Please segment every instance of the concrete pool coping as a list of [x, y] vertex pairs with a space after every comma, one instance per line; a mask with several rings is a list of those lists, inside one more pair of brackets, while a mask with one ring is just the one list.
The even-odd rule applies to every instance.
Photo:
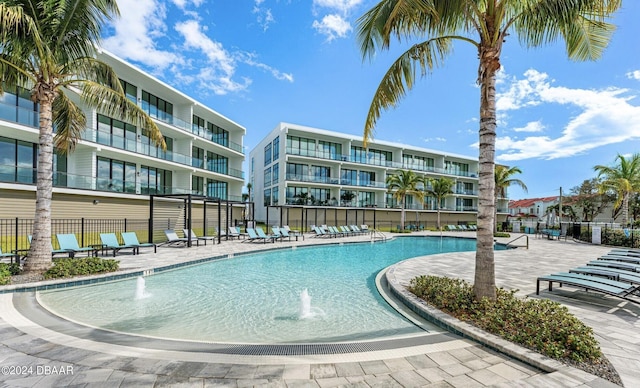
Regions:
[[[583, 372], [559, 365], [552, 364], [552, 367], [557, 371], [549, 374], [553, 381], [563, 380], [561, 379], [558, 374], [567, 378], [580, 384], [597, 383], [606, 385], [606, 382], [594, 376], [586, 374]], [[317, 357], [303, 362], [323, 362], [338, 361], [353, 362], [350, 355], [328, 355], [328, 357]], [[376, 360], [408, 356], [400, 352], [396, 353], [392, 352], [387, 354], [379, 353], [372, 354], [371, 360], [378, 359]], [[471, 345], [465, 341], [457, 340], [449, 342], [454, 343], [458, 343], [458, 348], [462, 349]], [[210, 361], [219, 362], [246, 362], [238, 359], [231, 360], [227, 359], [224, 360], [220, 359], [215, 360], [209, 359]], [[87, 346], [93, 347], [95, 350], [104, 348], [98, 344], [94, 343]], [[438, 351], [447, 351], [440, 349], [425, 349], [420, 351], [422, 351], [426, 354], [435, 350]], [[274, 363], [283, 362], [283, 361], [279, 356], [272, 360]], [[149, 353], [141, 352], [141, 357], [149, 357]], [[13, 322], [20, 326], [24, 325], [28, 326], [28, 323]], [[267, 364], [266, 360], [264, 358], [262, 361], [258, 360], [258, 363]], [[534, 360], [533, 362], [526, 362], [531, 365], [535, 365], [538, 361]], [[491, 343], [488, 345], [494, 349], [499, 349]], [[139, 267], [137, 271], [129, 270], [134, 274], [140, 272]], [[535, 376], [539, 377], [535, 372], [531, 372], [531, 376]], [[154, 354], [153, 357], [158, 358], [159, 354]], [[174, 357], [177, 356], [169, 354], [169, 358]], [[364, 239], [360, 239], [359, 242], [364, 242]], [[232, 245], [226, 243], [222, 245]], [[480, 340], [485, 339], [482, 336]], [[412, 259], [406, 260], [411, 262]], [[38, 286], [46, 285], [45, 283]], [[398, 236], [402, 238], [406, 236]], [[336, 241], [332, 241], [333, 243], [337, 243]], [[351, 242], [358, 242], [356, 241], [348, 241]], [[3, 299], [6, 299], [6, 294]], [[543, 369], [546, 368], [543, 364]], [[460, 237], [459, 235], [454, 237]]]

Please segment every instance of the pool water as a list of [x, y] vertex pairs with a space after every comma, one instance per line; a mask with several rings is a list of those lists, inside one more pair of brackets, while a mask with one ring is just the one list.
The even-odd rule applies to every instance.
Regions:
[[[40, 302], [51, 311], [70, 320], [87, 325], [120, 332], [166, 338], [223, 343], [318, 343], [376, 339], [420, 333], [420, 329], [393, 310], [378, 294], [374, 282], [378, 271], [407, 258], [445, 252], [475, 250], [475, 240], [458, 238], [402, 237], [383, 243], [362, 243], [279, 250], [239, 256], [186, 267], [145, 277], [145, 288], [142, 294], [135, 278], [119, 281], [38, 293]], [[310, 299], [300, 300], [305, 289]]]

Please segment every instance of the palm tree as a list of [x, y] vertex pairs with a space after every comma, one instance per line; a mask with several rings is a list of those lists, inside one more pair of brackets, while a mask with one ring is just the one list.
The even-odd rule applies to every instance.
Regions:
[[416, 187], [420, 181], [420, 179], [413, 170], [399, 170], [396, 174], [389, 175], [386, 179], [386, 185], [388, 190], [398, 201], [401, 207], [401, 217], [400, 222], [401, 226], [401, 230], [404, 230], [405, 222], [405, 199], [407, 195], [415, 195], [422, 198], [422, 192]]
[[[507, 198], [507, 188], [514, 185], [520, 186], [526, 193], [528, 190], [525, 184], [520, 179], [512, 178], [512, 176], [516, 174], [520, 174], [523, 172], [517, 167], [508, 167], [500, 165], [495, 166], [495, 198]], [[494, 232], [497, 232], [497, 224], [494, 220]], [[496, 211], [495, 220], [497, 220], [497, 206]]]
[[165, 147], [162, 135], [151, 119], [133, 102], [126, 98], [117, 75], [108, 65], [96, 59], [101, 26], [106, 21], [118, 15], [116, 0], [7, 0], [0, 3], [0, 73], [3, 77], [2, 89], [12, 90], [23, 88], [30, 91], [31, 98], [39, 107], [39, 145], [37, 167], [37, 190], [32, 242], [25, 267], [26, 272], [41, 272], [52, 266], [51, 251], [51, 206], [54, 145], [62, 153], [72, 151], [86, 126], [85, 113], [75, 104], [67, 93], [78, 94], [86, 105], [112, 117], [118, 117], [143, 128], [155, 143]]
[[488, 297], [495, 300], [495, 273], [493, 243], [493, 225], [495, 221], [495, 189], [494, 170], [496, 127], [496, 74], [501, 66], [500, 62], [503, 45], [509, 36], [514, 35], [527, 47], [534, 47], [564, 39], [569, 58], [573, 60], [598, 59], [608, 44], [614, 28], [604, 20], [621, 6], [621, 0], [420, 0], [382, 0], [358, 20], [358, 36], [363, 57], [372, 59], [378, 51], [389, 49], [392, 37], [403, 43], [413, 37], [421, 40], [402, 53], [385, 74], [375, 93], [369, 109], [364, 128], [365, 143], [370, 139], [382, 110], [394, 107], [414, 84], [417, 68], [424, 75], [429, 74], [453, 52], [453, 42], [459, 41], [471, 44], [476, 49], [479, 63], [477, 77], [480, 88], [479, 149], [479, 190], [478, 231], [474, 288], [476, 298]]
[[437, 227], [439, 231], [441, 227], [440, 222], [440, 207], [445, 198], [452, 194], [453, 194], [453, 187], [455, 183], [453, 180], [444, 177], [436, 178], [425, 177], [423, 182], [424, 188], [425, 193], [435, 198], [437, 214]]
[[613, 166], [596, 165], [594, 169], [598, 174], [598, 178], [602, 178], [600, 185], [601, 192], [615, 192], [617, 197], [615, 204], [616, 207], [621, 207], [622, 213], [622, 225], [628, 225], [629, 203], [632, 194], [640, 192], [640, 154], [636, 153], [626, 159], [623, 155], [617, 154], [616, 160], [619, 162]]

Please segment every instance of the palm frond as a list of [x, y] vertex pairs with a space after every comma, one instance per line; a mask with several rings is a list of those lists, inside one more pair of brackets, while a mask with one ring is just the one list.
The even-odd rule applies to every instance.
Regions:
[[166, 145], [162, 134], [154, 122], [138, 105], [127, 98], [122, 91], [121, 86], [119, 91], [105, 86], [97, 82], [83, 81], [82, 86], [81, 98], [88, 106], [96, 108], [102, 113], [111, 117], [117, 118], [142, 128], [143, 132], [157, 145], [166, 150]]
[[415, 35], [422, 36], [429, 25], [437, 25], [438, 16], [435, 12], [431, 1], [423, 0], [383, 0], [362, 16], [357, 21], [358, 38], [363, 58], [371, 58], [377, 49], [388, 49], [391, 37], [395, 37], [399, 40]]
[[406, 95], [407, 91], [412, 89], [417, 68], [419, 66], [423, 76], [432, 72], [434, 68], [439, 67], [445, 58], [452, 50], [452, 39], [466, 39], [462, 37], [447, 37], [434, 39], [414, 45], [400, 56], [391, 66], [385, 74], [374, 95], [366, 119], [364, 131], [365, 148], [367, 142], [373, 138], [375, 125], [383, 110], [393, 107]]
[[54, 143], [56, 149], [63, 153], [72, 152], [86, 127], [86, 117], [80, 108], [72, 101], [68, 97], [63, 91], [59, 91], [58, 95], [53, 103], [53, 116], [54, 128], [56, 128], [56, 133]]

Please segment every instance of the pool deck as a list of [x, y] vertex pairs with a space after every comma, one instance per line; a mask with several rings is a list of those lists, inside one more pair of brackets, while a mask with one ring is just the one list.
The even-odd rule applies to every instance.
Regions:
[[[531, 356], [531, 362], [526, 363], [492, 350], [500, 346], [490, 335], [483, 339], [489, 347], [451, 334], [451, 340], [426, 345], [360, 353], [301, 356], [235, 356], [142, 348], [135, 345], [113, 345], [67, 334], [39, 325], [20, 314], [13, 305], [13, 294], [7, 293], [0, 296], [0, 387], [90, 386], [116, 387], [134, 386], [138, 387], [167, 386], [196, 387], [441, 387], [606, 387], [615, 385], [597, 377], [547, 359], [546, 364], [556, 367], [554, 372], [545, 372], [533, 367], [540, 358], [517, 346], [508, 350], [525, 359]], [[541, 292], [541, 297], [557, 300], [593, 329], [604, 353], [616, 368], [626, 387], [640, 387], [640, 306], [614, 298], [565, 288]], [[519, 296], [535, 296], [536, 277], [581, 265], [607, 252], [610, 248], [560, 240], [537, 239], [531, 234], [528, 248], [495, 252], [496, 282], [499, 287], [520, 289]], [[310, 238], [306, 240], [265, 244], [224, 241], [220, 244], [188, 248], [159, 247], [156, 255], [151, 248], [138, 255], [118, 254], [122, 272], [147, 270], [202, 258], [277, 247], [370, 241], [369, 237], [361, 236], [328, 239]], [[387, 278], [392, 285], [403, 287], [413, 277], [424, 274], [447, 275], [473, 280], [475, 252], [434, 255], [410, 259], [390, 267]], [[443, 235], [474, 237], [474, 232], [447, 232]], [[438, 235], [432, 231], [412, 234]], [[524, 245], [524, 237], [515, 244]]]

